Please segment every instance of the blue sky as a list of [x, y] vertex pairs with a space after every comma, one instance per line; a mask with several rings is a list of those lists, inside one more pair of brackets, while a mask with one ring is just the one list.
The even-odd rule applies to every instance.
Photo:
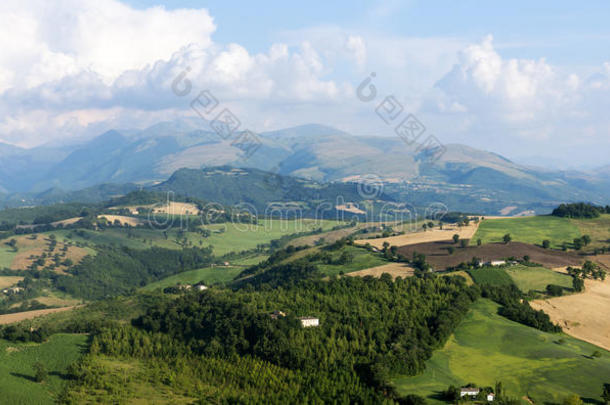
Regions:
[[458, 37], [475, 41], [492, 33], [502, 54], [508, 57], [545, 58], [554, 63], [572, 65], [600, 64], [610, 59], [610, 26], [607, 21], [610, 14], [610, 3], [606, 1], [575, 2], [571, 1], [519, 1], [504, 2], [467, 0], [423, 1], [322, 1], [292, 2], [273, 0], [264, 2], [265, 6], [261, 7], [260, 3], [247, 1], [210, 1], [182, 0], [161, 2], [156, 0], [130, 0], [126, 2], [141, 9], [161, 4], [168, 9], [187, 8], [208, 8], [219, 27], [213, 38], [220, 42], [239, 42], [255, 52], [263, 51], [276, 41], [281, 40], [285, 31], [297, 30], [315, 26], [336, 25], [362, 32], [372, 32], [403, 36]]
[[[610, 164], [606, 152], [610, 147], [610, 117], [605, 108], [610, 102], [610, 3], [601, 1], [576, 2], [556, 1], [377, 1], [239, 2], [183, 0], [163, 2], [156, 0], [67, 0], [57, 3], [44, 0], [4, 0], [0, 5], [0, 23], [5, 28], [0, 43], [0, 141], [23, 146], [91, 137], [112, 128], [135, 128], [195, 114], [189, 105], [199, 91], [208, 90], [238, 117], [244, 127], [259, 132], [308, 123], [327, 124], [359, 135], [394, 136], [394, 124], [385, 124], [375, 112], [386, 97], [393, 96], [405, 114], [415, 114], [443, 143], [460, 143], [495, 152], [522, 162], [567, 167], [588, 167]], [[362, 102], [357, 96], [358, 85], [373, 71], [378, 96], [373, 102]], [[193, 91], [178, 97], [171, 87], [177, 77], [187, 78]]]

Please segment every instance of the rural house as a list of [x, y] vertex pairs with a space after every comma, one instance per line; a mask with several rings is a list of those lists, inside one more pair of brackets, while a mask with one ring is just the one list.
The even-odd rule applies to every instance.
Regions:
[[287, 315], [283, 312], [278, 310], [271, 312], [270, 317], [273, 319], [279, 319], [280, 317], [284, 317]]
[[301, 317], [297, 319], [299, 319], [303, 327], [315, 327], [319, 326], [319, 319], [314, 317]]
[[467, 387], [465, 388], [461, 388], [460, 393], [460, 397], [471, 396], [471, 397], [475, 397], [480, 393], [480, 389], [479, 388], [475, 388]]

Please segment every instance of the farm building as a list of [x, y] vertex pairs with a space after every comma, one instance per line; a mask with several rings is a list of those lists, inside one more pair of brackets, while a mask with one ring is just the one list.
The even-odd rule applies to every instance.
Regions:
[[297, 319], [299, 319], [303, 327], [315, 327], [319, 326], [319, 319], [314, 317], [301, 317]]
[[199, 291], [203, 291], [208, 289], [208, 287], [203, 284], [197, 284], [193, 286], [195, 290]]
[[13, 287], [9, 288], [2, 290], [2, 293], [7, 294], [5, 295], [12, 294], [16, 294], [24, 290], [22, 287]]
[[489, 265], [494, 266], [501, 266], [506, 264], [506, 261], [502, 260], [497, 260], [489, 262]]
[[[465, 387], [460, 389], [460, 397], [466, 397], [464, 396], [472, 397], [476, 397], [480, 394], [481, 390], [479, 388]], [[490, 392], [485, 397], [488, 402], [492, 402], [495, 398], [495, 394]]]
[[284, 317], [287, 315], [283, 312], [278, 310], [271, 312], [270, 317], [273, 319], [279, 319], [280, 317]]
[[470, 396], [474, 397], [478, 395], [480, 393], [480, 389], [478, 388], [474, 388], [468, 387], [466, 388], [461, 388], [460, 393], [460, 397]]

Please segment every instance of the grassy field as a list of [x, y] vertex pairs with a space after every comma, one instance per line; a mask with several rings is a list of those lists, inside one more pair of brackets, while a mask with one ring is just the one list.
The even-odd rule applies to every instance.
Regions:
[[478, 284], [487, 284], [499, 286], [513, 284], [513, 280], [507, 273], [504, 268], [490, 268], [486, 267], [470, 270], [468, 270], [468, 274], [472, 277], [473, 281]]
[[512, 240], [515, 241], [541, 245], [543, 240], [548, 239], [551, 243], [551, 247], [555, 248], [559, 248], [563, 242], [572, 242], [574, 238], [581, 237], [581, 232], [578, 227], [568, 219], [550, 216], [538, 216], [534, 217], [528, 217], [497, 219], [487, 219], [482, 222], [470, 243], [475, 243], [477, 239], [481, 239], [483, 243], [501, 242], [504, 235], [508, 233], [512, 236]]
[[[603, 383], [607, 383], [610, 372], [610, 352], [563, 334], [549, 334], [508, 320], [498, 315], [496, 304], [488, 300], [480, 299], [444, 347], [436, 352], [428, 362], [426, 371], [421, 375], [413, 377], [395, 377], [394, 382], [402, 394], [413, 393], [427, 397], [432, 404], [443, 403], [434, 398], [451, 384], [458, 386], [473, 382], [480, 386], [493, 386], [497, 380], [502, 382], [509, 395], [520, 398], [527, 395], [536, 403], [559, 402], [569, 394], [577, 394], [591, 402], [600, 398]], [[593, 359], [589, 356], [596, 350], [602, 352], [602, 358]]]
[[259, 221], [258, 225], [234, 224], [226, 224], [210, 225], [205, 228], [212, 230], [211, 236], [204, 240], [206, 244], [214, 246], [214, 254], [221, 255], [234, 251], [246, 250], [256, 248], [257, 245], [268, 243], [285, 235], [289, 235], [304, 232], [309, 232], [320, 227], [324, 230], [329, 230], [336, 226], [341, 224], [337, 221], [305, 219], [293, 221], [291, 220], [272, 220], [267, 219]]
[[589, 248], [602, 247], [608, 246], [610, 243], [610, 215], [602, 215], [598, 218], [592, 219], [571, 219], [570, 221], [580, 230], [581, 234], [590, 236], [592, 241]]
[[[18, 405], [22, 404], [33, 405], [54, 403], [52, 396], [58, 393], [63, 383], [62, 377], [68, 366], [78, 358], [84, 347], [87, 337], [86, 335], [57, 334], [53, 336], [46, 342], [42, 344], [18, 344], [0, 340], [0, 402], [4, 404]], [[49, 376], [46, 382], [40, 383], [33, 381], [34, 372], [33, 365], [38, 361], [44, 364], [49, 372]]]
[[240, 272], [244, 270], [244, 267], [209, 267], [181, 273], [171, 276], [150, 284], [142, 288], [144, 291], [151, 291], [160, 288], [165, 288], [170, 286], [174, 286], [178, 284], [194, 284], [200, 282], [204, 282], [204, 284], [208, 285], [216, 283], [226, 283], [232, 281]]
[[316, 264], [321, 272], [328, 276], [341, 274], [339, 272], [347, 273], [388, 264], [388, 261], [384, 260], [381, 256], [372, 253], [364, 249], [351, 246], [347, 246], [336, 252], [332, 252], [333, 259], [337, 259], [342, 253], [345, 250], [353, 255], [353, 260], [351, 263], [342, 265]]
[[552, 270], [541, 267], [536, 267], [518, 266], [512, 266], [505, 269], [506, 273], [511, 277], [520, 290], [526, 293], [531, 290], [538, 291], [544, 291], [548, 284], [553, 284], [562, 286], [571, 289], [572, 287], [572, 278], [567, 275], [558, 273]]
[[[184, 237], [194, 246], [203, 247], [213, 245], [215, 255], [219, 256], [234, 251], [239, 251], [253, 249], [258, 245], [268, 243], [285, 235], [311, 231], [320, 227], [324, 230], [329, 230], [340, 223], [336, 221], [324, 220], [319, 221], [306, 219], [300, 221], [286, 220], [261, 220], [259, 224], [255, 225], [226, 223], [204, 226], [213, 233], [206, 238], [196, 231], [186, 231], [179, 236], [179, 229], [172, 229], [167, 231], [138, 228], [127, 229], [123, 228], [111, 228], [100, 231], [85, 230], [81, 232], [76, 232], [72, 230], [59, 230], [49, 233], [54, 233], [59, 241], [65, 240], [93, 245], [110, 245], [125, 246], [136, 249], [144, 249], [156, 246], [171, 249], [178, 249], [182, 247], [177, 241], [179, 237]], [[0, 266], [2, 262], [2, 253], [0, 249]]]

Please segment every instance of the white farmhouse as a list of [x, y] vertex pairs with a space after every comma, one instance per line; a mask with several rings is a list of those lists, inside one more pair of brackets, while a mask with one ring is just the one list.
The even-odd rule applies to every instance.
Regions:
[[315, 327], [319, 326], [319, 319], [314, 317], [301, 317], [297, 319], [299, 319], [303, 327]]
[[461, 388], [460, 395], [460, 397], [469, 396], [475, 397], [480, 393], [480, 389], [478, 388]]
[[505, 265], [506, 263], [506, 261], [502, 260], [494, 260], [496, 261], [491, 261], [490, 264], [492, 266], [498, 266]]

